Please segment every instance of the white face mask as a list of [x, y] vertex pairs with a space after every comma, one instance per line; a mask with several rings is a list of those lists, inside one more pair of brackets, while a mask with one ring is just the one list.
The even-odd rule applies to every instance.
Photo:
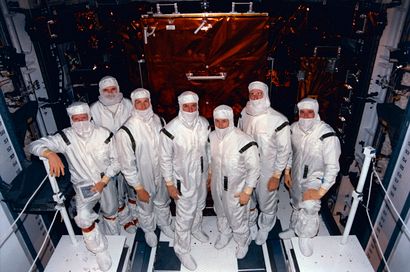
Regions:
[[143, 110], [139, 110], [135, 109], [135, 112], [138, 116], [139, 117], [143, 120], [146, 121], [150, 120], [152, 118], [153, 114], [152, 106], [150, 105], [147, 109]]
[[111, 93], [105, 93], [103, 92], [99, 97], [100, 102], [106, 106], [111, 106], [121, 102], [121, 101], [123, 98], [123, 94], [119, 92], [113, 94]]
[[75, 132], [81, 137], [82, 137], [86, 138], [91, 136], [93, 129], [93, 124], [89, 121], [79, 121], [75, 122], [71, 122], [73, 123], [71, 125]]
[[265, 99], [263, 98], [255, 100], [249, 100], [250, 104], [254, 107], [260, 107], [265, 106]]
[[313, 126], [316, 122], [317, 121], [313, 118], [299, 118], [298, 124], [300, 129], [305, 132], [309, 131]]
[[215, 128], [216, 134], [218, 138], [218, 139], [223, 140], [223, 139], [228, 133], [234, 129], [234, 127], [230, 126], [229, 127], [221, 129], [216, 127]]
[[197, 119], [199, 115], [199, 113], [198, 111], [192, 112], [186, 112], [182, 110], [180, 112], [184, 121], [186, 122], [189, 127], [192, 127]]
[[219, 139], [222, 140], [228, 131], [228, 129], [227, 128], [223, 128], [223, 129], [215, 127], [216, 134]]
[[103, 92], [103, 96], [109, 99], [113, 99], [117, 97], [119, 93], [120, 92], [111, 93]]
[[249, 100], [246, 106], [246, 112], [251, 115], [254, 116], [256, 116], [262, 114], [266, 112], [270, 106], [270, 102], [264, 98], [260, 98], [262, 99], [253, 100]]

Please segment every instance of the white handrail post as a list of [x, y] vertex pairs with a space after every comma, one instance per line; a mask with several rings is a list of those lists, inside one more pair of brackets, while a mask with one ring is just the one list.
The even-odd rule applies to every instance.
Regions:
[[358, 184], [356, 188], [352, 193], [353, 202], [351, 207], [346, 225], [344, 230], [343, 235], [341, 242], [341, 244], [346, 244], [348, 236], [350, 232], [353, 222], [358, 206], [359, 202], [363, 199], [362, 193], [371, 161], [371, 159], [375, 157], [375, 149], [369, 146], [364, 148], [364, 152], [365, 157], [360, 176]]
[[60, 191], [56, 180], [55, 177], [50, 175], [50, 172], [48, 160], [45, 158], [41, 158], [42, 160], [48, 176], [49, 182], [50, 180], [51, 187], [54, 193], [53, 198], [57, 203], [55, 208], [60, 211], [62, 217], [70, 238], [73, 245], [76, 246], [78, 243], [77, 239], [75, 238], [75, 234], [64, 203], [65, 198]]

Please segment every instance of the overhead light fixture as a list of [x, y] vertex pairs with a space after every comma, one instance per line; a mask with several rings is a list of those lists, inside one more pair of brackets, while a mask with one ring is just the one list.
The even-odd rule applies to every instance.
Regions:
[[207, 80], [225, 80], [227, 75], [228, 74], [224, 72], [220, 72], [218, 75], [206, 76], [196, 76], [192, 73], [186, 73], [186, 76], [189, 81], [193, 81], [196, 80], [200, 81]]

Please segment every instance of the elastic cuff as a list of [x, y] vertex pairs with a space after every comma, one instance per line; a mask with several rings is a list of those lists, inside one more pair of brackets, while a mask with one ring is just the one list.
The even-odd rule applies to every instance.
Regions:
[[171, 181], [172, 183], [173, 177], [174, 176], [170, 176], [168, 177], [163, 177], [163, 181], [164, 180], [167, 182]]
[[278, 180], [281, 176], [281, 172], [277, 171], [275, 171], [272, 176], [273, 177], [277, 178]]
[[145, 189], [143, 188], [145, 187], [140, 184], [136, 184], [134, 187], [134, 188], [136, 191], [138, 190]]
[[110, 177], [104, 175], [101, 180], [101, 182], [102, 182], [106, 185], [109, 183], [110, 179]]
[[328, 183], [326, 182], [322, 182], [320, 189], [321, 188], [322, 188], [327, 191], [331, 188], [333, 184]]
[[166, 181], [166, 185], [168, 186], [172, 186], [175, 184], [171, 181]]
[[291, 168], [286, 168], [285, 171], [285, 175], [289, 175], [291, 170]]
[[252, 195], [253, 189], [252, 187], [248, 187], [248, 186], [244, 188], [243, 192], [248, 195]]
[[41, 154], [41, 156], [47, 158], [48, 155], [54, 151], [48, 150], [50, 149], [45, 149]]
[[326, 194], [328, 190], [322, 187], [319, 189], [319, 195], [322, 197]]

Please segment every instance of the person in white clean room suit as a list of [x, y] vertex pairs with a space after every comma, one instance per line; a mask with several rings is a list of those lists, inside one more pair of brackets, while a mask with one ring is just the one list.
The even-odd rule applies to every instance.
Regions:
[[153, 112], [149, 91], [142, 88], [138, 88], [131, 93], [131, 98], [134, 108], [132, 115], [117, 133], [115, 137], [118, 149], [120, 150], [119, 155], [121, 170], [128, 184], [137, 190], [137, 209], [139, 217], [139, 225], [145, 233], [145, 237], [147, 244], [151, 247], [157, 246], [157, 237], [154, 232], [157, 224], [167, 237], [174, 238], [174, 233], [171, 227], [171, 215], [169, 207], [170, 200], [165, 183], [162, 179], [160, 171], [159, 160], [159, 136], [163, 125], [159, 116]]
[[[289, 123], [285, 116], [270, 107], [270, 101], [268, 95], [268, 87], [265, 83], [258, 81], [254, 81], [248, 85], [249, 95], [249, 100], [246, 106], [242, 111], [238, 126], [246, 133], [254, 138], [258, 145], [260, 157], [261, 176], [258, 184], [254, 192], [259, 208], [260, 212], [258, 219], [259, 230], [256, 236], [255, 243], [261, 245], [265, 243], [269, 233], [276, 223], [276, 216], [278, 208], [278, 188], [281, 175], [286, 166], [291, 149], [291, 145]], [[257, 217], [256, 202], [254, 198], [251, 201], [251, 211], [250, 220], [251, 228], [255, 229], [256, 217]]]
[[110, 76], [104, 76], [99, 82], [99, 91], [100, 95], [97, 101], [91, 105], [91, 115], [94, 121], [97, 125], [102, 126], [108, 129], [114, 133], [121, 127], [130, 116], [133, 109], [133, 106], [130, 100], [126, 98], [124, 98], [117, 81], [114, 77]]
[[105, 216], [110, 216], [117, 211], [102, 203], [111, 203], [117, 199], [111, 194], [112, 188], [116, 186], [112, 179], [118, 174], [120, 167], [115, 146], [112, 140], [113, 133], [104, 128], [94, 125], [90, 120], [90, 110], [88, 104], [81, 102], [75, 102], [66, 109], [71, 123], [71, 127], [65, 129], [55, 135], [44, 137], [31, 143], [29, 147], [30, 152], [35, 155], [47, 158], [50, 166], [50, 174], [56, 176], [65, 175], [64, 166], [59, 157], [56, 153], [62, 153], [67, 159], [71, 176], [71, 180], [76, 193], [75, 199], [76, 203], [77, 214], [74, 219], [78, 227], [82, 229], [85, 245], [91, 252], [96, 253], [97, 258], [97, 262], [102, 271], [107, 271], [111, 266], [111, 258], [107, 250], [108, 246], [106, 238], [95, 222], [98, 217], [93, 208], [100, 200], [101, 208], [101, 213]]
[[[99, 91], [100, 95], [97, 102], [93, 103], [90, 108], [91, 110], [91, 116], [96, 125], [101, 126], [106, 128], [115, 134], [130, 116], [133, 108], [131, 101], [123, 97], [117, 80], [111, 76], [104, 76], [99, 82]], [[117, 206], [119, 222], [127, 232], [134, 233], [136, 229], [137, 218], [135, 194], [132, 188], [130, 188], [124, 180], [121, 174], [116, 177], [117, 187], [113, 187], [112, 194], [118, 196]], [[109, 218], [104, 218], [105, 225], [108, 233], [113, 234], [119, 234], [117, 215], [115, 215]]]
[[229, 242], [232, 236], [237, 244], [236, 255], [238, 259], [244, 258], [247, 254], [249, 245], [251, 241], [249, 227], [249, 201], [253, 190], [256, 186], [260, 173], [258, 149], [256, 142], [248, 135], [243, 132], [239, 129], [234, 127], [233, 110], [229, 106], [221, 105], [214, 109], [213, 115], [215, 124], [215, 131], [211, 132], [210, 136], [211, 168], [212, 177], [211, 182], [211, 191], [214, 204], [214, 209], [217, 216], [217, 225], [219, 233], [215, 243], [215, 248], [220, 249], [224, 248]]
[[175, 253], [183, 265], [190, 270], [195, 270], [197, 266], [195, 261], [190, 253], [191, 249], [191, 234], [201, 242], [206, 242], [210, 239], [202, 230], [202, 212], [205, 207], [205, 203], [207, 192], [208, 164], [208, 146], [209, 124], [205, 117], [199, 116], [198, 105], [199, 98], [197, 94], [190, 91], [185, 91], [178, 97], [179, 109], [178, 115], [162, 129], [160, 137], [160, 163], [162, 176], [164, 177], [170, 197], [174, 198], [176, 205], [176, 213], [174, 247]]
[[293, 155], [290, 158], [285, 174], [285, 183], [290, 189], [291, 199], [291, 203], [293, 210], [289, 229], [279, 234], [279, 237], [283, 239], [289, 239], [297, 234], [299, 238], [299, 244], [302, 254], [306, 256], [310, 256], [314, 253], [311, 243], [311, 238], [317, 235], [319, 228], [319, 212], [321, 205], [320, 199], [324, 196], [334, 183], [340, 168], [339, 165], [339, 158], [341, 151], [339, 140], [334, 130], [327, 124], [320, 119], [318, 102], [310, 98], [304, 98], [297, 105], [299, 112], [299, 120], [291, 125], [291, 134]]

